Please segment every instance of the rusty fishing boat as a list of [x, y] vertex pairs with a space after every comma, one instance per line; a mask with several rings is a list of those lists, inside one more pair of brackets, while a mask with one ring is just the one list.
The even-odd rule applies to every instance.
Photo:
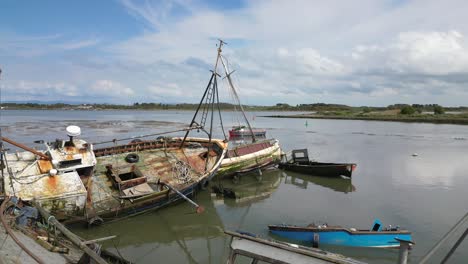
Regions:
[[[203, 207], [188, 198], [198, 190], [207, 186], [209, 180], [214, 176], [227, 152], [227, 140], [212, 138], [216, 109], [221, 117], [216, 80], [218, 74], [215, 68], [189, 127], [178, 130], [93, 143], [80, 139], [81, 129], [73, 125], [66, 128], [68, 139], [58, 139], [52, 142], [44, 142], [44, 150], [37, 150], [15, 141], [0, 134], [0, 147], [6, 142], [24, 151], [9, 152], [2, 147], [0, 169], [3, 181], [3, 191], [6, 196], [15, 196], [25, 201], [35, 201], [58, 219], [67, 222], [86, 222], [90, 224], [98, 224], [106, 221], [154, 210], [171, 204], [182, 199], [188, 201], [197, 208], [197, 212], [203, 211]], [[189, 133], [194, 130], [205, 132], [207, 137], [189, 137]], [[185, 136], [175, 137], [164, 137], [160, 135], [185, 132]], [[97, 144], [105, 147], [96, 148]]]

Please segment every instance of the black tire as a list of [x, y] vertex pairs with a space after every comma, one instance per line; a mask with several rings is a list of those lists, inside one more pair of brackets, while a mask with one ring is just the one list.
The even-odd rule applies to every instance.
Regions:
[[139, 161], [139, 157], [138, 155], [134, 153], [131, 153], [127, 155], [125, 159], [125, 161], [127, 161], [129, 163], [135, 163]]

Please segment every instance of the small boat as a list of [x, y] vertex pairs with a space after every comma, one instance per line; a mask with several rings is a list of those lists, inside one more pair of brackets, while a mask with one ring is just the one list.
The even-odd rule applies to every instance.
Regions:
[[308, 244], [323, 244], [360, 247], [371, 247], [392, 248], [399, 247], [400, 243], [394, 238], [397, 238], [401, 240], [412, 241], [411, 232], [407, 230], [400, 230], [399, 226], [382, 229], [382, 224], [377, 218], [371, 230], [358, 230], [354, 228], [346, 228], [339, 226], [317, 225], [312, 224], [304, 227], [288, 225], [270, 225], [268, 226], [271, 233], [281, 237]]
[[239, 256], [241, 256], [243, 260], [252, 260], [248, 263], [279, 263], [286, 264], [290, 263], [301, 264], [329, 263], [352, 264], [359, 264], [364, 263], [353, 259], [337, 254], [314, 248], [305, 247], [293, 244], [277, 241], [264, 239], [250, 233], [240, 231], [236, 232], [226, 231], [224, 232], [231, 237], [230, 251], [228, 257], [227, 264], [240, 263], [235, 259]]
[[332, 177], [336, 177], [343, 176], [351, 178], [352, 172], [356, 169], [357, 165], [354, 163], [327, 163], [314, 161], [310, 161], [308, 157], [308, 149], [298, 149], [292, 151], [292, 159], [288, 160], [284, 154], [282, 158], [283, 162], [279, 163], [279, 168], [291, 171], [318, 176]]
[[231, 130], [229, 130], [229, 135], [230, 139], [232, 138], [251, 137], [252, 135], [256, 137], [265, 137], [266, 135], [266, 130], [257, 128], [255, 130], [254, 128], [251, 130], [247, 128], [248, 127], [241, 125], [237, 125], [239, 126], [233, 126]]

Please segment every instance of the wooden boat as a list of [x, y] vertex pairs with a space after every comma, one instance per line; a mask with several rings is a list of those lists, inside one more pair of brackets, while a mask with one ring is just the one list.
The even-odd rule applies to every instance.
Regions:
[[278, 140], [274, 139], [270, 139], [242, 145], [241, 145], [229, 150], [223, 160], [217, 173], [218, 177], [229, 176], [239, 173], [243, 173], [268, 167], [277, 164], [280, 160], [281, 151]]
[[63, 220], [92, 222], [136, 214], [170, 204], [182, 198], [176, 191], [186, 195], [191, 195], [213, 177], [227, 150], [227, 144], [221, 140], [197, 138], [186, 138], [185, 142], [180, 138], [166, 138], [162, 140], [141, 141], [93, 150], [93, 145], [74, 138], [67, 142], [59, 141], [46, 144], [47, 151], [40, 153], [49, 159], [39, 159], [31, 152], [9, 153], [4, 156], [11, 169], [12, 174], [5, 174], [4, 181], [5, 195], [15, 195], [26, 201], [34, 199], [59, 219]]
[[250, 130], [247, 127], [242, 125], [237, 125], [239, 126], [233, 126], [231, 130], [229, 130], [229, 135], [230, 139], [234, 138], [251, 137], [252, 137], [252, 135], [256, 137], [266, 137], [266, 130], [264, 129], [258, 129], [258, 128]]
[[279, 263], [286, 264], [290, 263], [299, 264], [313, 264], [318, 263], [322, 264], [329, 263], [352, 264], [361, 264], [362, 262], [337, 254], [314, 248], [305, 247], [293, 244], [278, 241], [262, 239], [253, 234], [239, 231], [239, 232], [224, 231], [227, 235], [231, 236], [230, 250], [227, 262], [229, 264], [239, 263], [235, 260], [239, 255], [243, 259], [247, 259], [253, 263]]
[[406, 230], [400, 230], [398, 226], [395, 228], [390, 227], [383, 230], [380, 220], [376, 220], [371, 230], [359, 230], [352, 228], [344, 228], [340, 226], [315, 225], [311, 225], [303, 227], [288, 225], [269, 225], [268, 227], [271, 233], [278, 236], [300, 242], [300, 243], [313, 244], [317, 243], [334, 245], [360, 247], [380, 247], [382, 248], [397, 247], [401, 246], [395, 238], [408, 241], [412, 241], [411, 236], [411, 232]]
[[246, 125], [247, 126], [234, 126], [229, 132], [230, 139], [242, 137], [249, 137], [252, 139], [251, 143], [242, 144], [231, 149], [223, 161], [217, 175], [220, 177], [233, 175], [237, 173], [242, 173], [267, 167], [279, 163], [281, 152], [278, 139], [269, 139], [258, 141], [257, 137], [265, 137], [265, 129], [253, 129], [246, 115], [235, 87], [231, 78], [232, 72], [228, 71], [226, 58], [221, 56], [222, 48], [224, 42], [220, 39], [218, 50], [218, 56], [217, 61], [221, 62], [226, 76], [225, 78], [229, 86], [234, 99], [241, 112]]
[[357, 166], [355, 163], [328, 163], [312, 161], [309, 160], [308, 155], [307, 149], [292, 150], [292, 159], [289, 160], [285, 159], [285, 155], [283, 155], [283, 161], [279, 164], [279, 168], [291, 171], [318, 176], [331, 177], [336, 177], [343, 176], [351, 178], [353, 172]]

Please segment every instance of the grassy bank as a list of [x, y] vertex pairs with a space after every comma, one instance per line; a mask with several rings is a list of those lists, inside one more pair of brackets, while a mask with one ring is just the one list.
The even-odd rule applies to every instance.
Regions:
[[294, 118], [317, 119], [326, 119], [349, 120], [358, 120], [377, 121], [400, 122], [430, 123], [443, 124], [451, 124], [468, 125], [468, 113], [450, 114], [442, 114], [438, 115], [430, 114], [424, 114], [404, 115], [397, 113], [385, 113], [385, 111], [380, 113], [379, 112], [375, 113], [342, 113], [344, 112], [338, 113], [333, 112], [329, 113], [315, 113], [295, 115], [273, 115], [265, 116], [263, 117], [280, 118]]

